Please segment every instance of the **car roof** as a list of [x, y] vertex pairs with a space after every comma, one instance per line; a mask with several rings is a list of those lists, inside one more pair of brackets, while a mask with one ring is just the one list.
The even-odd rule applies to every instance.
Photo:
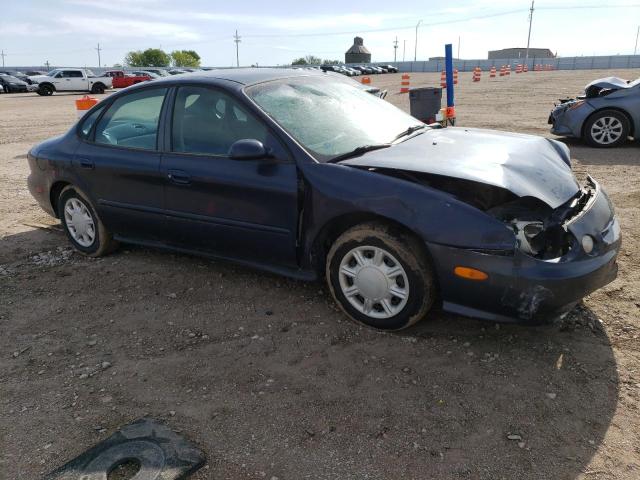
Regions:
[[326, 76], [326, 73], [316, 70], [297, 70], [290, 68], [231, 68], [227, 69], [220, 69], [205, 71], [198, 71], [167, 77], [154, 81], [155, 85], [162, 82], [174, 83], [183, 80], [196, 81], [204, 83], [212, 82], [216, 80], [225, 80], [237, 83], [246, 86], [284, 78], [308, 76]]

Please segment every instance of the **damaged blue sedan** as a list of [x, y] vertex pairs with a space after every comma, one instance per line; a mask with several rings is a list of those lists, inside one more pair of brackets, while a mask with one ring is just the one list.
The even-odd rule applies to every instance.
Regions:
[[433, 129], [341, 76], [330, 73], [273, 69], [241, 69], [192, 73], [138, 85], [112, 95], [94, 107], [68, 133], [33, 147], [28, 156], [31, 172], [28, 181], [31, 193], [46, 211], [60, 219], [71, 245], [88, 256], [111, 253], [121, 241], [222, 258], [308, 281], [324, 277], [336, 301], [350, 318], [384, 331], [402, 329], [425, 317], [436, 303], [449, 312], [496, 321], [537, 322], [562, 315], [586, 295], [613, 280], [617, 272], [616, 258], [620, 245], [620, 230], [611, 202], [597, 182], [589, 177], [581, 186], [571, 171], [569, 151], [564, 144], [540, 137], [468, 128]]

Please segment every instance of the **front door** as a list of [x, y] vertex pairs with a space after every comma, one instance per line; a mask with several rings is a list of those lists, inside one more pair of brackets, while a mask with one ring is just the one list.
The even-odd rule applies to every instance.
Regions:
[[[165, 179], [165, 209], [172, 241], [179, 246], [215, 253], [219, 255], [267, 264], [295, 266], [296, 237], [298, 217], [297, 191], [298, 187], [297, 168], [282, 145], [261, 121], [253, 116], [237, 99], [221, 90], [206, 87], [184, 86], [177, 89], [173, 110], [170, 150], [162, 156], [161, 169]], [[255, 139], [261, 141], [272, 153], [272, 158], [249, 160], [233, 160], [228, 155], [230, 146], [239, 139]]]
[[[159, 241], [164, 233], [163, 198], [163, 184], [160, 172], [160, 159], [158, 131], [159, 123], [167, 88], [149, 88], [118, 97], [101, 117], [97, 110], [82, 123], [80, 134], [87, 136], [75, 153], [73, 164], [74, 173], [79, 177], [78, 184], [92, 196], [99, 214], [108, 229], [119, 235], [133, 239]], [[86, 124], [96, 120], [100, 118], [95, 127]]]

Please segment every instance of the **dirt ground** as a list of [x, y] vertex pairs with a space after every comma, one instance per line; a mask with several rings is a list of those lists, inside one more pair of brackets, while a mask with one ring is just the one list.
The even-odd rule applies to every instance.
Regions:
[[[492, 324], [433, 311], [429, 319], [400, 334], [381, 334], [352, 324], [337, 310], [322, 283], [307, 284], [220, 262], [127, 245], [103, 259], [89, 259], [72, 252], [56, 221], [41, 211], [28, 193], [26, 152], [33, 144], [68, 130], [75, 118], [74, 95], [21, 95], [0, 95], [0, 479], [34, 479], [75, 457], [125, 424], [145, 415], [160, 419], [206, 451], [208, 462], [192, 479], [640, 479], [640, 267], [640, 143], [613, 150], [590, 149], [578, 141], [568, 141], [577, 170], [590, 172], [606, 189], [614, 201], [624, 234], [618, 280], [588, 297], [561, 323], [537, 327]], [[469, 74], [462, 74], [457, 91], [458, 124], [548, 135], [547, 117], [554, 100], [578, 93], [591, 79], [612, 75], [637, 79], [640, 71], [535, 72], [489, 81], [472, 84]], [[398, 94], [400, 75], [373, 76], [373, 85], [389, 89], [388, 101], [408, 109], [408, 96]], [[411, 86], [436, 85], [440, 75], [413, 74]]]

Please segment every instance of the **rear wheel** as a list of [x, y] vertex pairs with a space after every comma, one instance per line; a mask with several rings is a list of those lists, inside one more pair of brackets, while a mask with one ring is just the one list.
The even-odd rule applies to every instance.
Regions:
[[376, 223], [368, 223], [353, 227], [342, 234], [335, 242], [328, 253], [326, 265], [326, 278], [334, 298], [346, 314], [353, 319], [371, 327], [383, 330], [397, 330], [409, 327], [424, 317], [432, 305], [435, 297], [435, 284], [431, 267], [419, 243], [408, 235], [396, 232], [385, 225]]
[[105, 86], [103, 84], [99, 83], [92, 85], [91, 93], [94, 94], [104, 94], [105, 90]]
[[593, 146], [607, 148], [621, 146], [627, 139], [630, 132], [630, 124], [628, 118], [621, 112], [614, 110], [603, 110], [592, 115], [585, 124], [584, 131], [586, 141]]
[[111, 233], [105, 228], [88, 199], [74, 187], [68, 186], [62, 190], [57, 204], [59, 216], [68, 239], [77, 250], [86, 255], [96, 257], [110, 253], [117, 248], [118, 242], [114, 240]]

